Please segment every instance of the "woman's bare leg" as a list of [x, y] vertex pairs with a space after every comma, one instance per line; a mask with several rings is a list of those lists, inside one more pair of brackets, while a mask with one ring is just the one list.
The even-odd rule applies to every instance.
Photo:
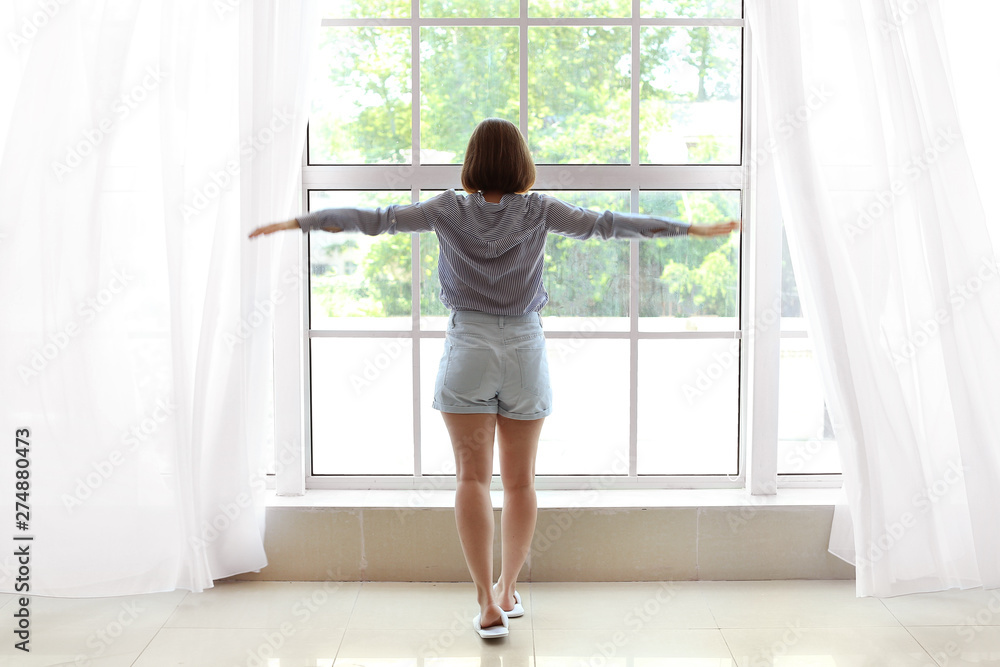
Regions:
[[530, 420], [519, 420], [498, 416], [497, 423], [501, 475], [504, 492], [503, 510], [501, 515], [502, 541], [502, 570], [498, 584], [494, 590], [497, 602], [507, 611], [512, 610], [515, 603], [513, 595], [517, 578], [529, 552], [537, 518], [537, 500], [534, 487], [535, 465], [539, 437], [544, 419]]
[[441, 412], [452, 442], [455, 455], [457, 487], [455, 501], [456, 521], [461, 544], [476, 589], [481, 614], [480, 623], [483, 628], [502, 624], [500, 607], [496, 603], [492, 589], [494, 518], [489, 489], [492, 474], [493, 448], [497, 419], [496, 414], [462, 414]]

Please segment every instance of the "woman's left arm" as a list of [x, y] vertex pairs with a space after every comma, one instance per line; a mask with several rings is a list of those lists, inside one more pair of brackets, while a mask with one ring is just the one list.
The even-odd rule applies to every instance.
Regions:
[[333, 232], [345, 231], [362, 233], [367, 235], [392, 234], [399, 232], [420, 232], [433, 230], [433, 223], [443, 198], [439, 195], [430, 200], [412, 204], [400, 204], [390, 205], [383, 208], [353, 208], [343, 207], [322, 209], [286, 222], [275, 223], [257, 228], [250, 234], [249, 238], [288, 229], [300, 229], [305, 233], [314, 230]]
[[[301, 228], [297, 219], [293, 219], [288, 221], [273, 223], [259, 227], [254, 230], [250, 233], [248, 238], [252, 239], [258, 236], [271, 234], [280, 231]], [[326, 231], [340, 231], [342, 230], [334, 228]]]

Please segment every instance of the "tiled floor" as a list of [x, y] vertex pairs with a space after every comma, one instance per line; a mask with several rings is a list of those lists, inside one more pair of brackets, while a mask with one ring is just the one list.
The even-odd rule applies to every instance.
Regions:
[[361, 665], [404, 667], [524, 666], [651, 667], [879, 667], [1000, 665], [1000, 591], [953, 591], [883, 599], [857, 598], [852, 581], [767, 581], [759, 582], [541, 583], [519, 585], [526, 616], [511, 620], [508, 639], [482, 641], [470, 627], [477, 609], [471, 584], [321, 582], [248, 582], [219, 584], [200, 594], [179, 591], [122, 598], [82, 599], [36, 598], [31, 601], [31, 654], [13, 650], [13, 596], [0, 596], [0, 666], [159, 667], [317, 667]]

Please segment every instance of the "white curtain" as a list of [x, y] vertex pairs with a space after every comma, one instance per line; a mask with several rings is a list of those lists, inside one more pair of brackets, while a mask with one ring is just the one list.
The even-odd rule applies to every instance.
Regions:
[[[801, 0], [759, 0], [748, 3], [748, 17], [761, 76], [757, 83], [766, 107], [760, 120], [775, 140], [753, 156], [761, 173], [773, 172], [806, 320], [815, 344], [842, 459], [847, 507], [838, 507], [829, 550], [857, 565], [857, 594], [885, 596], [953, 588], [1000, 587], [1000, 523], [995, 520], [1000, 480], [1000, 276], [966, 146], [977, 139], [964, 133], [956, 110], [939, 2], [848, 0], [823, 3]], [[981, 85], [993, 86], [994, 72], [982, 70]]]
[[[264, 567], [263, 451], [271, 437], [271, 314], [274, 301], [297, 300], [298, 282], [280, 279], [277, 259], [290, 239], [268, 244], [249, 242], [246, 234], [256, 225], [297, 214], [301, 203], [296, 181], [305, 132], [308, 71], [318, 26], [315, 0], [56, 1], [16, 0], [0, 11], [0, 34], [6, 36], [0, 68], [4, 93], [0, 108], [0, 428], [0, 499], [7, 525], [0, 564], [0, 592], [14, 592], [19, 569], [9, 532], [28, 539], [31, 592], [38, 595], [101, 596], [211, 587], [214, 579]], [[25, 529], [13, 526], [18, 490], [31, 508]], [[17, 429], [27, 429], [27, 468], [14, 447]], [[27, 470], [27, 483], [16, 488], [15, 470]]]

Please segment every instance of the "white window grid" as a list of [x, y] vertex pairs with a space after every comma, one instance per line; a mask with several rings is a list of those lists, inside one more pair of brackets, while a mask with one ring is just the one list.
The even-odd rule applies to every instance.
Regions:
[[[411, 202], [418, 202], [421, 191], [441, 191], [458, 184], [461, 164], [420, 164], [419, 33], [421, 27], [464, 26], [519, 26], [520, 36], [520, 129], [525, 135], [528, 125], [528, 27], [631, 26], [631, 148], [629, 165], [538, 164], [535, 190], [609, 190], [630, 192], [630, 211], [638, 212], [640, 191], [739, 191], [743, 224], [739, 263], [739, 328], [730, 332], [694, 331], [668, 332], [638, 331], [638, 240], [629, 241], [630, 290], [629, 331], [545, 331], [548, 338], [585, 339], [628, 339], [630, 347], [629, 475], [539, 475], [535, 482], [538, 489], [717, 488], [746, 488], [753, 494], [773, 494], [778, 487], [839, 486], [840, 475], [777, 475], [777, 372], [780, 337], [807, 337], [807, 331], [781, 331], [779, 326], [752, 330], [747, 323], [766, 321], [768, 307], [780, 294], [780, 269], [761, 272], [761, 267], [781, 267], [780, 225], [775, 233], [776, 210], [773, 201], [764, 202], [765, 213], [754, 209], [754, 174], [752, 116], [753, 107], [752, 38], [743, 18], [641, 18], [639, 0], [633, 0], [630, 18], [529, 18], [527, 0], [521, 0], [518, 18], [420, 18], [418, 0], [411, 0], [411, 18], [385, 19], [322, 19], [322, 27], [402, 26], [411, 28], [412, 124], [412, 164], [309, 164], [308, 145], [302, 159], [302, 210], [308, 210], [310, 191], [410, 190]], [[455, 489], [454, 475], [421, 474], [421, 400], [420, 374], [437, 370], [420, 368], [420, 340], [444, 337], [444, 332], [420, 329], [420, 234], [413, 234], [411, 248], [412, 327], [408, 330], [314, 330], [309, 327], [310, 289], [302, 289], [302, 367], [298, 369], [303, 389], [304, 488], [389, 489]], [[641, 164], [639, 145], [639, 85], [641, 28], [649, 26], [739, 26], [743, 31], [741, 164]], [[639, 339], [739, 338], [740, 342], [738, 469], [737, 475], [637, 475], [637, 403], [638, 343]], [[311, 339], [326, 338], [409, 338], [413, 343], [412, 368], [414, 474], [410, 475], [312, 475]], [[308, 237], [303, 236], [300, 257], [303, 267], [310, 266]], [[755, 238], [757, 218], [772, 222]], [[284, 465], [284, 475], [299, 475], [303, 469]], [[299, 480], [286, 480], [285, 488], [301, 487]], [[493, 487], [499, 487], [499, 477], [495, 470]]]

